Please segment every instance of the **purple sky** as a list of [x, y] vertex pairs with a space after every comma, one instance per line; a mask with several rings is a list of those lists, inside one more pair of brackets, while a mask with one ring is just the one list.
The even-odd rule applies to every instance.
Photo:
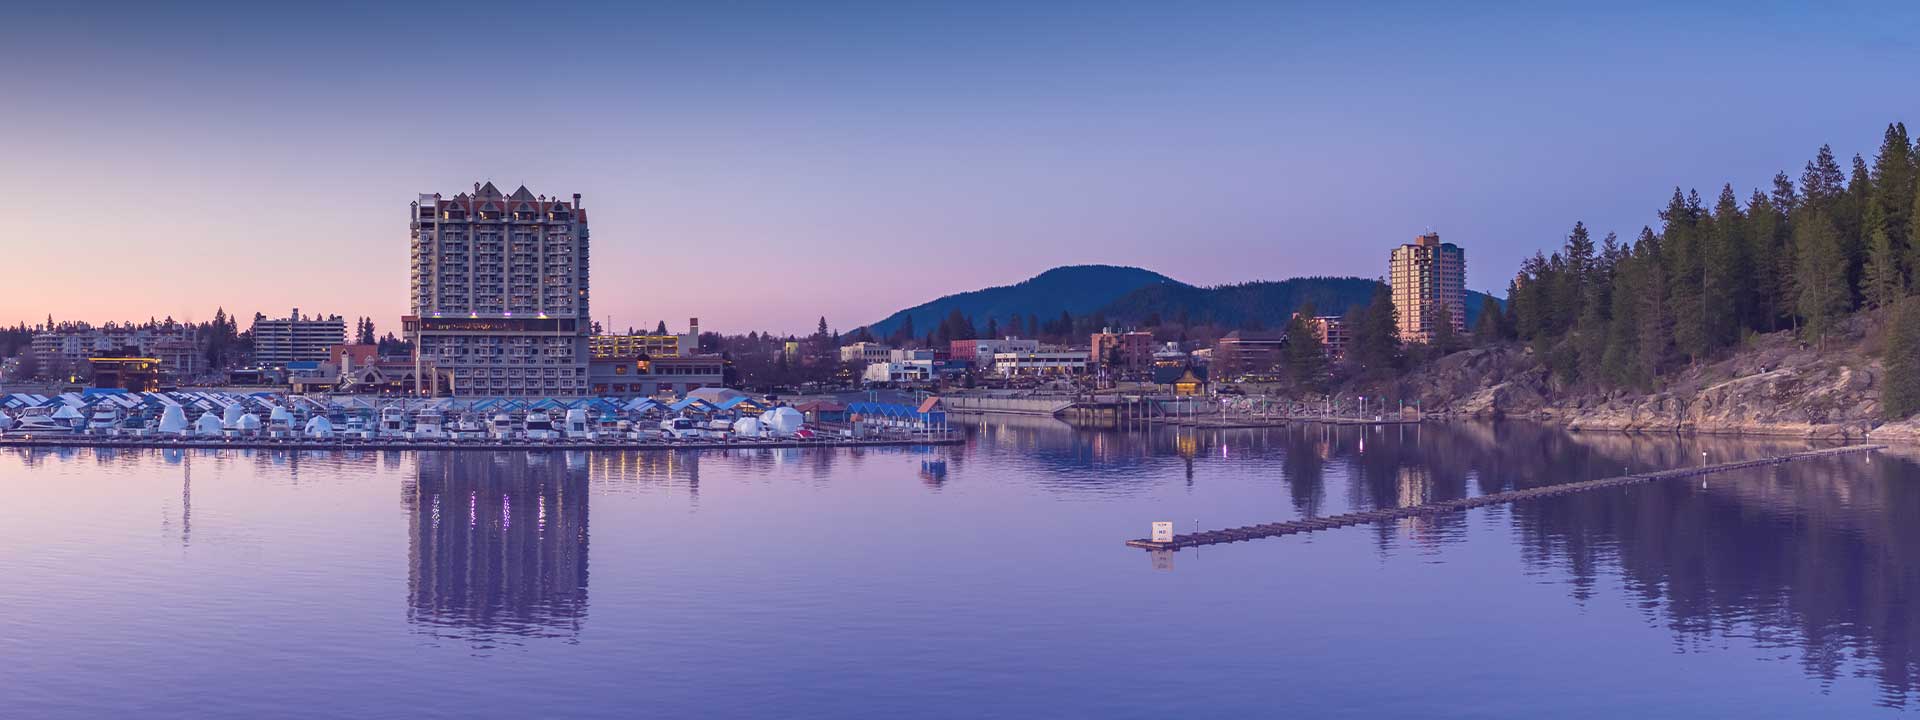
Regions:
[[1560, 13], [1525, 4], [1171, 3], [865, 3], [703, 3], [590, 6], [337, 4], [171, 8], [148, 4], [13, 8], [0, 26], [0, 320], [208, 318], [214, 310], [372, 315], [384, 332], [407, 310], [407, 204], [420, 192], [456, 193], [483, 179], [551, 195], [582, 193], [593, 220], [595, 313], [621, 329], [700, 316], [706, 329], [807, 331], [821, 314], [842, 331], [939, 295], [1024, 279], [1056, 264], [1135, 264], [1201, 285], [1319, 274], [1380, 276], [1389, 247], [1429, 227], [1468, 249], [1470, 287], [1501, 291], [1524, 255], [1559, 243], [1574, 220], [1630, 238], [1676, 186], [1749, 190], [1831, 142], [1840, 156], [1872, 152], [1887, 121], [1920, 119], [1920, 4], [1846, 4], [1807, 15], [1787, 4], [1732, 2], [1718, 9], [1606, 3]]

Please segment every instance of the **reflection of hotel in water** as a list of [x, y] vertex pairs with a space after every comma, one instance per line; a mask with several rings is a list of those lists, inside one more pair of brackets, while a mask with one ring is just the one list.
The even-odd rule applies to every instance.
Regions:
[[410, 620], [420, 624], [512, 635], [570, 635], [577, 632], [587, 606], [588, 486], [585, 465], [567, 462], [559, 453], [494, 453], [440, 452], [419, 454], [416, 479], [405, 487], [404, 504], [410, 515]]

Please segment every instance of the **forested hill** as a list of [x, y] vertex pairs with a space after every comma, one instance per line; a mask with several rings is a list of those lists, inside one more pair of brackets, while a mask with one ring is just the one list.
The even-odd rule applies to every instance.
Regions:
[[919, 337], [931, 332], [956, 311], [983, 329], [991, 318], [1001, 327], [1015, 316], [1054, 319], [1064, 312], [1077, 317], [1086, 315], [1131, 292], [1147, 286], [1179, 283], [1163, 275], [1140, 268], [1104, 265], [1059, 266], [1015, 285], [993, 287], [945, 296], [895, 313], [867, 328], [875, 337], [885, 338], [893, 336], [905, 325], [913, 327], [912, 336]]
[[[1295, 310], [1310, 302], [1318, 315], [1342, 315], [1371, 301], [1380, 282], [1356, 277], [1311, 277], [1207, 287], [1190, 285], [1147, 270], [1129, 267], [1092, 265], [1054, 268], [1022, 283], [951, 295], [898, 312], [866, 329], [875, 338], [896, 338], [905, 326], [913, 329], [906, 334], [919, 339], [948, 325], [947, 336], [985, 336], [990, 330], [1069, 339], [1080, 331], [1111, 325], [1117, 327], [1211, 327], [1224, 331], [1246, 328], [1281, 329]], [[1464, 310], [1469, 328], [1475, 324], [1487, 295], [1470, 291]], [[956, 314], [972, 323], [972, 332], [953, 333], [951, 323]]]
[[[1111, 322], [1132, 326], [1157, 326], [1167, 322], [1183, 325], [1213, 325], [1229, 328], [1262, 327], [1280, 329], [1296, 310], [1311, 302], [1316, 315], [1345, 315], [1351, 310], [1369, 304], [1380, 282], [1359, 277], [1307, 277], [1276, 281], [1261, 281], [1205, 288], [1175, 283], [1140, 288], [1102, 308], [1102, 315]], [[1487, 295], [1469, 290], [1464, 309], [1467, 327], [1474, 327]]]
[[[1590, 383], [1604, 387], [1649, 390], [1661, 387], [1667, 374], [1725, 355], [1754, 334], [1798, 327], [1803, 342], [1820, 344], [1851, 311], [1898, 306], [1915, 290], [1920, 268], [1920, 237], [1913, 222], [1920, 199], [1915, 148], [1902, 124], [1887, 125], [1879, 150], [1871, 160], [1854, 155], [1849, 168], [1823, 145], [1795, 179], [1785, 171], [1745, 192], [1725, 183], [1712, 201], [1677, 186], [1659, 213], [1660, 223], [1621, 240], [1610, 234], [1597, 241], [1585, 226], [1576, 222], [1560, 250], [1527, 259], [1512, 288], [1510, 335], [1538, 349], [1561, 384]], [[1912, 406], [1891, 402], [1893, 414], [1903, 417], [1920, 407], [1920, 377], [1916, 377]], [[1890, 383], [1907, 382], [1889, 369]]]

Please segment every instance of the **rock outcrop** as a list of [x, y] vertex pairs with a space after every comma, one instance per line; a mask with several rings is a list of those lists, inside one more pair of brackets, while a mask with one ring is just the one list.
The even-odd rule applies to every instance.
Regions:
[[1520, 344], [1464, 351], [1433, 361], [1400, 382], [1402, 397], [1417, 398], [1430, 413], [1475, 417], [1525, 417], [1561, 423], [1574, 430], [1747, 434], [1842, 439], [1874, 438], [1920, 442], [1920, 419], [1882, 425], [1878, 396], [1883, 377], [1870, 320], [1856, 317], [1830, 339], [1825, 350], [1802, 344], [1791, 331], [1755, 336], [1730, 356], [1667, 374], [1656, 392], [1641, 393], [1558, 387], [1532, 353]]

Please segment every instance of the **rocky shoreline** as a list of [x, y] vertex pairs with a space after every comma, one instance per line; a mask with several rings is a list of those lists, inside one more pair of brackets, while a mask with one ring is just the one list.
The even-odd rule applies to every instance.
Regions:
[[1530, 349], [1518, 343], [1461, 351], [1432, 362], [1398, 381], [1396, 389], [1403, 397], [1416, 398], [1431, 416], [1477, 418], [1524, 418], [1563, 426], [1572, 431], [1738, 435], [1920, 443], [1920, 417], [1888, 422], [1882, 417], [1879, 394], [1883, 378], [1875, 331], [1865, 318], [1847, 324], [1823, 350], [1803, 344], [1791, 331], [1753, 336], [1732, 356], [1695, 365], [1663, 377], [1658, 391], [1639, 393], [1586, 386], [1558, 387]]

